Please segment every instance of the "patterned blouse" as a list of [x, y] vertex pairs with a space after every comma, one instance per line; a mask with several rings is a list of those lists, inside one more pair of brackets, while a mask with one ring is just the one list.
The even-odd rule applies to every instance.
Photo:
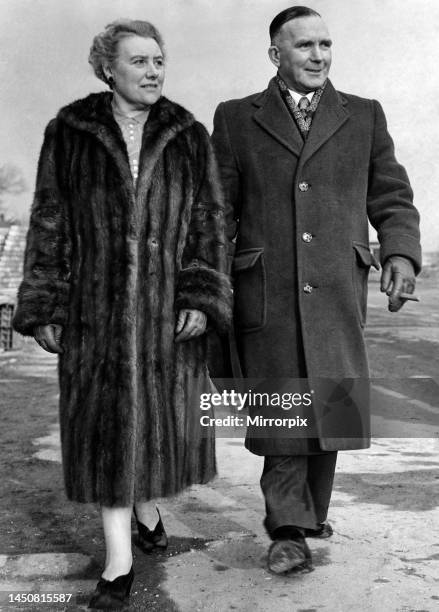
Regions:
[[136, 183], [138, 176], [139, 161], [142, 139], [143, 129], [149, 115], [149, 110], [144, 111], [140, 111], [132, 117], [125, 115], [112, 104], [112, 109], [113, 115], [121, 130], [125, 143], [126, 143], [131, 171], [134, 183]]

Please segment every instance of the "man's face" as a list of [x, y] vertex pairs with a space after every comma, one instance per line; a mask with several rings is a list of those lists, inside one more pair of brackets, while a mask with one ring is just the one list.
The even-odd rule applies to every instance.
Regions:
[[280, 75], [284, 80], [289, 88], [304, 94], [317, 89], [323, 85], [327, 78], [332, 59], [331, 50], [332, 42], [327, 28], [322, 19], [316, 16], [308, 16], [292, 20], [284, 24], [275, 38], [274, 43], [269, 50], [269, 56], [273, 64], [278, 67]]

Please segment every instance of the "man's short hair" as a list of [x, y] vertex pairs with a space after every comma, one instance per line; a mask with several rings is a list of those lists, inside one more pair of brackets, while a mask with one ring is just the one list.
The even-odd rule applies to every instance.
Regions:
[[278, 33], [282, 26], [289, 21], [297, 18], [313, 16], [321, 17], [321, 15], [316, 11], [308, 7], [302, 6], [294, 6], [284, 10], [274, 17], [269, 27], [269, 32], [271, 41], [273, 44], [273, 40]]

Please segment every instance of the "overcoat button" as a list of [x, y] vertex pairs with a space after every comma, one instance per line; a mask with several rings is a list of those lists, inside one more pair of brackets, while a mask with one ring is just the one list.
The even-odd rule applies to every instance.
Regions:
[[309, 243], [312, 241], [313, 237], [309, 232], [304, 232], [302, 235], [302, 240], [307, 243]]
[[299, 183], [298, 187], [301, 192], [305, 192], [308, 191], [309, 187], [309, 184], [306, 182], [304, 181]]
[[313, 287], [308, 283], [306, 283], [303, 288], [303, 290], [304, 292], [309, 294], [312, 293], [313, 289]]

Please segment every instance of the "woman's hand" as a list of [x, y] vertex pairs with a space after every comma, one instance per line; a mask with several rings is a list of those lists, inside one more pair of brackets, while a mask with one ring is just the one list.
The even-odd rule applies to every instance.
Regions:
[[175, 341], [179, 342], [187, 340], [203, 334], [206, 330], [207, 316], [201, 311], [194, 309], [183, 309], [179, 311], [177, 323], [175, 331], [176, 335]]
[[36, 327], [34, 333], [34, 338], [39, 345], [45, 350], [51, 353], [63, 353], [63, 349], [60, 343], [63, 329], [61, 325], [55, 324], [49, 324], [51, 325], [39, 326]]

